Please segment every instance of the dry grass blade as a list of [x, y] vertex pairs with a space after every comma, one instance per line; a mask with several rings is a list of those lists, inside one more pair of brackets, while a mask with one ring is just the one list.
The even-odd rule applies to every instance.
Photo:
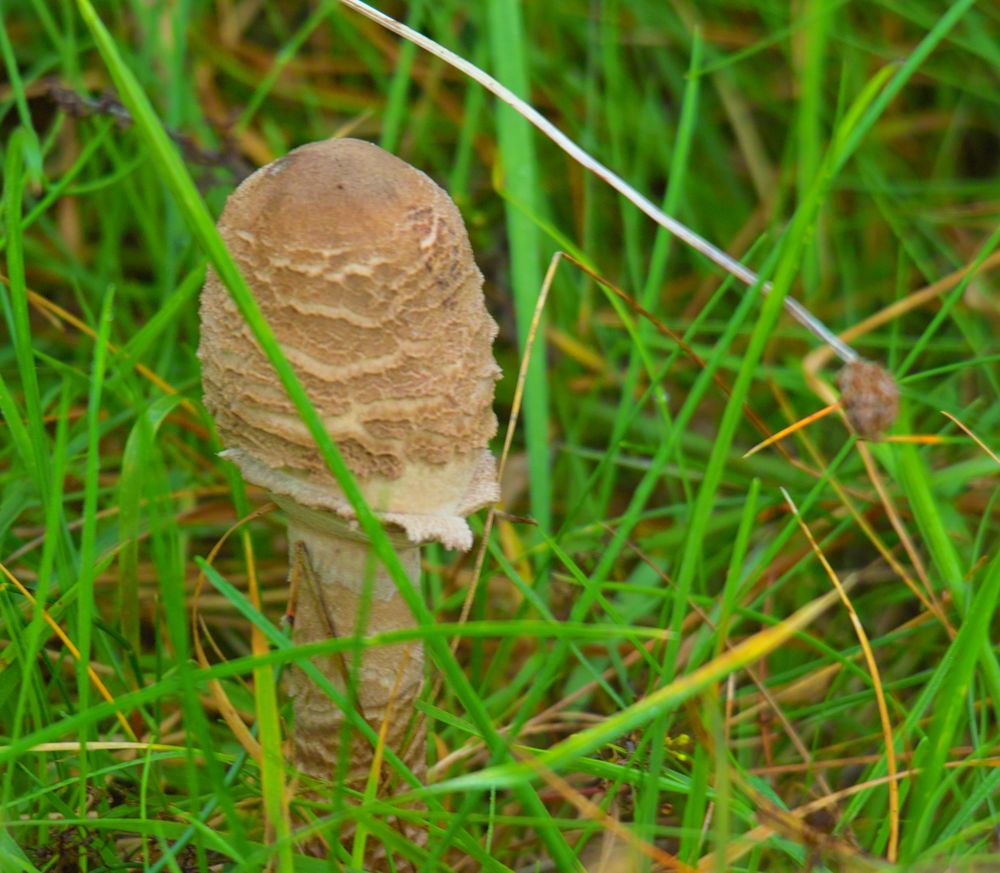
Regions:
[[882, 436], [879, 441], [889, 443], [927, 445], [941, 445], [945, 442], [940, 436], [932, 434], [894, 434]]
[[[218, 680], [212, 678], [206, 682], [210, 694], [219, 712], [236, 739], [258, 765], [262, 754], [260, 744], [250, 731]], [[199, 665], [207, 669], [210, 665], [206, 655], [202, 641], [202, 632], [211, 639], [210, 631], [200, 612], [200, 600], [206, 581], [204, 572], [199, 572], [192, 595], [191, 615], [192, 619], [192, 642]], [[214, 545], [206, 557], [206, 562], [212, 566], [220, 551], [230, 536], [250, 522], [271, 512], [278, 508], [272, 503], [267, 503], [244, 517], [227, 529]]]
[[[975, 266], [970, 264], [951, 273], [939, 280], [913, 292], [901, 300], [896, 301], [841, 333], [840, 338], [846, 342], [853, 341], [892, 321], [911, 311], [929, 303], [957, 285]], [[831, 349], [821, 346], [807, 354], [803, 361], [803, 370], [812, 383], [815, 391], [818, 371], [828, 362], [831, 356]], [[989, 256], [980, 264], [977, 272], [981, 275], [994, 268], [1000, 266], [1000, 251]]]
[[962, 422], [956, 417], [946, 411], [942, 410], [941, 413], [951, 420], [969, 436], [993, 461], [1000, 465], [1000, 457], [991, 449]]
[[746, 452], [742, 457], [747, 459], [765, 448], [781, 440], [814, 422], [823, 418], [838, 409], [838, 404], [831, 404], [801, 419], [773, 434]]
[[[797, 821], [813, 813], [820, 811], [860, 793], [882, 785], [892, 784], [919, 774], [919, 767], [896, 772], [895, 777], [885, 776], [848, 786], [834, 793], [806, 803], [787, 813], [788, 821]], [[763, 824], [741, 836], [727, 847], [724, 854], [726, 863], [731, 864], [768, 839], [778, 828], [771, 824]], [[977, 766], [1000, 768], [1000, 756], [975, 760], [951, 761], [945, 764], [946, 769], [959, 769]], [[718, 859], [714, 853], [701, 859], [697, 868], [700, 873], [713, 873], [717, 869]], [[854, 868], [841, 867], [837, 869], [883, 870], [882, 864], [877, 865], [865, 859], [853, 856], [858, 865]]]
[[[523, 399], [525, 382], [551, 285], [562, 253], [558, 251], [552, 258], [537, 299], [520, 363], [517, 381], [505, 435], [503, 447], [497, 464], [497, 478], [501, 483], [516, 429]], [[471, 611], [484, 563], [491, 532], [495, 522], [499, 504], [494, 504], [488, 508], [468, 588], [458, 620], [459, 625], [465, 624]], [[444, 677], [439, 675], [435, 682], [430, 699], [438, 700]], [[456, 652], [460, 637], [455, 636], [451, 642], [451, 652]], [[418, 719], [427, 718], [422, 713]], [[421, 729], [418, 722], [417, 733]]]
[[[564, 254], [558, 251], [552, 257], [537, 299], [520, 363], [517, 380], [504, 440], [497, 467], [497, 479], [502, 482], [522, 404], [525, 384], [541, 321], [558, 265]], [[459, 624], [464, 624], [468, 618], [484, 563], [487, 545], [499, 505], [493, 505], [488, 510], [471, 578], [471, 582], [460, 613]], [[457, 650], [458, 636], [451, 643], [452, 651]], [[432, 699], [437, 699], [437, 687]]]
[[902, 520], [877, 468], [870, 449], [864, 442], [859, 441], [856, 446], [870, 480], [874, 486], [891, 524], [895, 530], [924, 588], [928, 599], [939, 607], [932, 583], [923, 560]]
[[[829, 482], [843, 505], [850, 513], [865, 535], [886, 562], [928, 611], [934, 615], [953, 639], [956, 632], [937, 598], [932, 586], [927, 582], [925, 573], [920, 577], [923, 588], [914, 580], [871, 524], [855, 504], [847, 487], [831, 475]], [[894, 508], [871, 461], [871, 454], [865, 442], [859, 442], [857, 446], [881, 502], [898, 532], [902, 525]], [[821, 469], [830, 465], [804, 432], [801, 438], [814, 461]], [[823, 392], [832, 393], [827, 384], [812, 374], [815, 390], [823, 396]], [[909, 540], [904, 528], [901, 538], [905, 545]], [[919, 576], [923, 568], [922, 563], [914, 563]], [[854, 496], [870, 502], [872, 497], [855, 494]], [[786, 406], [783, 395], [779, 394], [780, 401]]]
[[84, 749], [92, 751], [127, 751], [174, 752], [180, 755], [187, 754], [188, 748], [181, 746], [168, 744], [137, 741], [66, 741], [41, 743], [30, 750], [34, 752], [78, 752]]
[[[778, 719], [789, 739], [802, 759], [806, 768], [810, 769], [813, 756], [779, 703], [776, 695], [772, 693], [756, 670], [748, 665], [744, 670], [758, 690], [764, 702]], [[669, 578], [655, 562], [636, 545], [629, 541], [628, 545], [637, 556], [658, 575], [667, 585], [671, 584]], [[694, 615], [698, 615], [709, 628], [716, 631], [716, 627], [708, 615], [693, 598], [688, 601]], [[833, 792], [823, 773], [816, 773], [817, 780], [822, 790], [829, 794]], [[727, 730], [736, 722], [731, 712], [727, 714], [726, 724]], [[734, 644], [727, 636], [724, 642], [727, 650], [733, 650]], [[732, 705], [731, 695], [727, 704]], [[706, 738], [711, 735], [705, 732]]]
[[895, 779], [897, 768], [892, 728], [878, 667], [865, 630], [844, 587], [813, 536], [808, 526], [800, 515], [794, 501], [783, 487], [782, 492], [801, 528], [842, 600], [847, 610], [870, 670], [883, 730], [888, 773], [891, 778], [889, 785], [889, 801], [890, 833], [887, 855], [889, 862], [895, 862], [899, 843], [899, 814], [900, 810], [898, 785]]
[[527, 754], [520, 756], [521, 761], [529, 766], [545, 782], [582, 814], [591, 820], [600, 824], [638, 853], [648, 858], [665, 869], [680, 871], [680, 873], [695, 873], [695, 870], [672, 855], [641, 839], [593, 802], [578, 791], [564, 779]]
[[[917, 594], [925, 604], [933, 604], [933, 608], [952, 635], [954, 634], [937, 599], [924, 562], [901, 518], [876, 466], [871, 451], [864, 440], [859, 440], [856, 446], [870, 480], [875, 488], [892, 526], [897, 533], [923, 587], [925, 593]], [[839, 403], [831, 387], [818, 376], [818, 369], [827, 358], [813, 352], [803, 360], [803, 370], [807, 381], [820, 398], [839, 408]], [[903, 435], [880, 437], [882, 442], [938, 444], [942, 441], [934, 435]], [[908, 574], [900, 573], [902, 579], [909, 580]], [[908, 580], [908, 584], [916, 593], [916, 588]], [[893, 558], [891, 563], [898, 564]], [[880, 547], [880, 551], [887, 552]]]
[[[81, 658], [80, 651], [61, 627], [51, 616], [46, 609], [42, 608], [42, 615], [44, 620], [69, 651], [74, 659], [79, 662]], [[32, 607], [38, 608], [37, 602], [31, 593], [8, 569], [4, 564], [0, 562], [0, 571], [9, 580]], [[100, 678], [92, 665], [88, 663], [86, 669], [91, 682], [108, 704], [114, 702], [114, 697]], [[115, 716], [123, 730], [133, 741], [138, 739], [122, 712], [116, 711]]]

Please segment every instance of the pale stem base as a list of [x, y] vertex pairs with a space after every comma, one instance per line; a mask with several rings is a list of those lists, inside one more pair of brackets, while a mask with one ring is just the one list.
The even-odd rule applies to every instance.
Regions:
[[[287, 513], [292, 584], [298, 586], [292, 640], [298, 645], [321, 641], [334, 637], [368, 637], [378, 633], [415, 626], [414, 618], [365, 537], [331, 514], [303, 508], [278, 497]], [[421, 691], [424, 674], [423, 645], [417, 641], [313, 658], [312, 662], [337, 689], [348, 693], [348, 676], [352, 677], [356, 707], [377, 734], [387, 725], [386, 746], [394, 750], [421, 779], [425, 771], [423, 736], [411, 736], [415, 701]], [[336, 780], [344, 733], [344, 712], [298, 668], [292, 666], [286, 674], [285, 687], [294, 704], [293, 757], [296, 768], [320, 780]], [[351, 788], [362, 789], [370, 771], [374, 750], [369, 742], [352, 729], [344, 779]], [[419, 586], [420, 548], [404, 540], [393, 544], [412, 584]], [[383, 766], [380, 782], [392, 771]]]

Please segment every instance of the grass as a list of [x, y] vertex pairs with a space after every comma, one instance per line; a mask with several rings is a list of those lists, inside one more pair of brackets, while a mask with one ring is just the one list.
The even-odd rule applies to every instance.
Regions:
[[[361, 838], [323, 860], [305, 856], [295, 837], [358, 822], [365, 841], [387, 845], [400, 869], [774, 870], [991, 869], [1000, 863], [1000, 624], [1000, 384], [997, 290], [1000, 16], [990, 4], [803, 2], [739, 2], [385, 3], [385, 10], [489, 70], [640, 191], [775, 282], [763, 301], [706, 264], [471, 82], [335, 3], [162, 4], [17, 0], [0, 8], [3, 264], [0, 291], [8, 340], [0, 346], [0, 666], [0, 871], [355, 869], [364, 855]], [[509, 461], [504, 510], [490, 529], [479, 578], [474, 557], [427, 549], [422, 592], [411, 587], [214, 230], [214, 218], [242, 173], [304, 142], [344, 132], [382, 143], [450, 188], [465, 216], [500, 330], [498, 406], [502, 435], [522, 359], [530, 352], [522, 416]], [[279, 674], [315, 654], [355, 650], [351, 637], [297, 649], [282, 630], [288, 545], [276, 514], [258, 512], [212, 554], [229, 529], [267, 501], [226, 464], [199, 395], [197, 302], [207, 260], [226, 281], [419, 621], [416, 630], [374, 637], [366, 646], [423, 638], [441, 693], [424, 701], [432, 779], [425, 786], [387, 749], [398, 792], [359, 798], [332, 784], [321, 801], [300, 792], [281, 752], [290, 716]], [[779, 306], [789, 292], [840, 332], [888, 309], [853, 345], [897, 374], [904, 397], [895, 432], [929, 441], [861, 443], [832, 415], [747, 460], [741, 455], [770, 432], [828, 403], [834, 369]], [[526, 343], [547, 262], [560, 249], [574, 256], [557, 264], [537, 343]], [[396, 827], [402, 818], [428, 833], [425, 846], [409, 846]], [[50, 96], [50, 81], [77, 95], [75, 114]], [[117, 104], [98, 98], [112, 86], [134, 123], [116, 124]], [[374, 741], [373, 728], [352, 712], [353, 727]], [[917, 292], [949, 275], [931, 300]], [[471, 589], [469, 621], [457, 622]]]

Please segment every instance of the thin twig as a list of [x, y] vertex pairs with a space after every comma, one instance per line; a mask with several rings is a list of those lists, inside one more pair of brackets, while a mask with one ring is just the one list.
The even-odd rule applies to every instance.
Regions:
[[[47, 96], [66, 114], [76, 118], [95, 116], [111, 117], [120, 129], [130, 128], [134, 120], [125, 105], [111, 94], [105, 93], [96, 98], [80, 93], [56, 80], [51, 80], [47, 87]], [[230, 171], [240, 182], [252, 173], [253, 169], [232, 145], [223, 138], [224, 147], [217, 150], [207, 149], [198, 145], [190, 135], [173, 130], [167, 130], [168, 135], [180, 149], [183, 156], [188, 162], [211, 168], [223, 168]]]

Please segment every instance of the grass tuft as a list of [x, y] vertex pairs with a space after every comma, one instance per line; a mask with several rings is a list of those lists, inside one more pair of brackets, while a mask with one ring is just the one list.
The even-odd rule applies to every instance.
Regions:
[[[383, 10], [492, 73], [624, 181], [774, 284], [767, 297], [745, 289], [673, 238], [466, 76], [334, 0], [161, 4], [15, 0], [0, 9], [2, 189], [0, 295], [0, 683], [0, 871], [358, 870], [381, 844], [400, 870], [988, 870], [1000, 863], [1000, 382], [998, 89], [1000, 15], [974, 0], [770, 3], [763, 0], [384, 2]], [[498, 416], [511, 422], [502, 509], [472, 523], [485, 537], [475, 558], [428, 549], [421, 591], [412, 586], [213, 226], [227, 195], [252, 168], [310, 140], [343, 133], [382, 143], [451, 189], [466, 220], [499, 326]], [[295, 647], [281, 626], [287, 605], [287, 545], [281, 518], [227, 463], [199, 398], [197, 295], [209, 263], [223, 278], [418, 621], [409, 631]], [[428, 651], [426, 782], [420, 781], [310, 659], [421, 639]], [[284, 758], [290, 709], [279, 680], [292, 664], [317, 681], [383, 761], [363, 792], [307, 782]], [[838, 414], [829, 352], [782, 312], [789, 294], [900, 380], [903, 409], [889, 441], [859, 442]], [[316, 837], [331, 842], [329, 860], [307, 854]], [[760, 441], [811, 415], [777, 442]]]

